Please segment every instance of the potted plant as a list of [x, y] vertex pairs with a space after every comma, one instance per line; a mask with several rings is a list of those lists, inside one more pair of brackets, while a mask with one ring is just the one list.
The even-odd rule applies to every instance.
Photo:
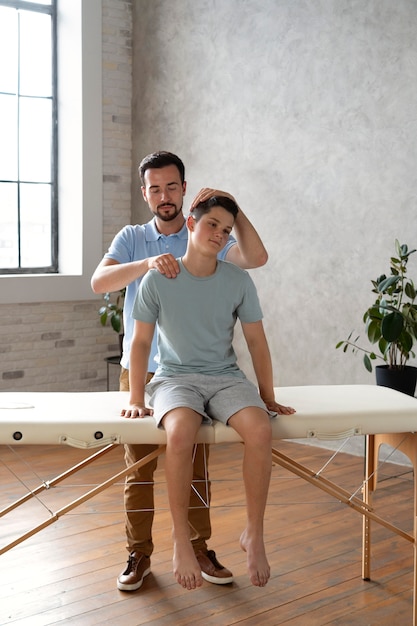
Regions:
[[363, 316], [367, 337], [371, 344], [376, 344], [380, 353], [358, 346], [359, 336], [352, 340], [353, 331], [346, 340], [337, 343], [336, 348], [342, 348], [345, 353], [351, 348], [353, 353], [362, 352], [364, 365], [368, 371], [372, 372], [372, 361], [379, 359], [384, 363], [376, 367], [377, 384], [392, 387], [414, 396], [417, 376], [417, 368], [407, 365], [410, 357], [415, 357], [413, 346], [417, 336], [417, 318], [416, 289], [412, 280], [407, 277], [407, 265], [409, 258], [416, 250], [409, 250], [407, 245], [402, 245], [395, 239], [396, 256], [390, 259], [390, 273], [388, 277], [384, 274], [375, 280], [371, 281], [373, 286], [372, 293], [376, 293], [376, 300], [365, 312]]
[[101, 323], [104, 327], [109, 319], [112, 329], [119, 334], [119, 342], [120, 354], [122, 353], [123, 333], [123, 310], [125, 294], [126, 289], [124, 288], [117, 292], [116, 300], [112, 301], [112, 292], [105, 293], [103, 297], [105, 302], [104, 306], [101, 306], [98, 312]]

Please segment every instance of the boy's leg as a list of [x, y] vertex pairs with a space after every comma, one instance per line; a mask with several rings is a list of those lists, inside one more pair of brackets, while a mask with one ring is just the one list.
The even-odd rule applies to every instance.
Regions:
[[[144, 578], [150, 571], [150, 556], [153, 552], [152, 527], [154, 516], [154, 488], [153, 475], [158, 463], [156, 458], [146, 465], [132, 473], [126, 478], [124, 495], [126, 536], [129, 555], [128, 565], [118, 577], [117, 585], [120, 590], [133, 591], [140, 588]], [[200, 568], [205, 579], [212, 583], [223, 584], [233, 582], [233, 574], [218, 561], [214, 552], [207, 549], [207, 542], [211, 535], [210, 510], [204, 506], [196, 494], [191, 489], [189, 516], [189, 523], [193, 547], [199, 561]], [[193, 479], [199, 481], [205, 478], [206, 463], [210, 446], [200, 443], [196, 448]], [[125, 445], [125, 462], [128, 467], [154, 450], [156, 445]], [[121, 367], [119, 391], [129, 391], [129, 371]], [[206, 483], [197, 482], [197, 488], [206, 502]], [[148, 372], [147, 383], [154, 375]], [[209, 502], [210, 504], [210, 483], [208, 483]]]
[[174, 575], [179, 584], [188, 589], [193, 589], [202, 585], [202, 580], [201, 570], [196, 558], [190, 539], [190, 529], [188, 521], [189, 493], [193, 473], [192, 454], [195, 438], [202, 421], [201, 415], [191, 409], [182, 407], [169, 411], [163, 418], [162, 423], [167, 433], [167, 444], [165, 458], [166, 478], [169, 502], [173, 524], [174, 555], [173, 559]]
[[263, 536], [263, 528], [264, 514], [267, 500], [272, 464], [272, 431], [269, 417], [265, 411], [256, 407], [248, 407], [232, 415], [228, 422], [240, 435], [244, 441], [243, 478], [245, 487], [247, 510], [247, 525], [240, 539], [242, 549], [246, 551], [249, 575], [252, 584], [256, 586], [265, 586], [270, 576], [270, 569], [266, 555]]

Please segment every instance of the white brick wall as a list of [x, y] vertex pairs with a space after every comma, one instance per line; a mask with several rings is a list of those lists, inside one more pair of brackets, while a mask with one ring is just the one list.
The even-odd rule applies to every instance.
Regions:
[[[118, 335], [109, 327], [102, 328], [97, 312], [102, 302], [93, 300], [86, 302], [67, 302], [7, 305], [0, 305], [0, 391], [97, 391], [106, 389], [106, 365], [104, 357], [118, 353]], [[103, 0], [103, 207], [104, 222], [103, 253], [116, 232], [131, 220], [131, 156], [132, 30], [132, 0]], [[117, 388], [118, 367], [110, 366], [111, 388]]]

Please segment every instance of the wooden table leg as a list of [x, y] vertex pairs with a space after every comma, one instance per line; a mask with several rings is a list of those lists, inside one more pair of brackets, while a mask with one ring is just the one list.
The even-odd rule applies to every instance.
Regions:
[[[416, 547], [417, 525], [417, 483], [416, 479], [417, 457], [417, 433], [397, 433], [393, 434], [388, 434], [368, 435], [366, 439], [365, 472], [367, 480], [364, 486], [363, 498], [368, 505], [372, 505], [372, 495], [377, 486], [377, 471], [378, 465], [379, 449], [382, 444], [386, 444], [404, 453], [410, 460], [412, 464], [414, 473], [413, 480], [413, 535], [414, 539], [413, 544], [413, 626], [417, 626], [417, 556]], [[366, 580], [370, 580], [371, 520], [365, 517], [363, 523], [362, 569], [362, 577]]]

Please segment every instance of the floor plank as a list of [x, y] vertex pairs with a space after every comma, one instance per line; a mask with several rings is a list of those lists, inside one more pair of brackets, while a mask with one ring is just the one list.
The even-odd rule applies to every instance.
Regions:
[[[217, 586], [204, 583], [202, 588], [189, 593], [177, 585], [171, 571], [172, 547], [162, 457], [156, 475], [156, 511], [154, 527], [155, 552], [152, 558], [152, 573], [146, 579], [140, 591], [131, 594], [118, 591], [114, 583], [126, 560], [122, 499], [123, 484], [115, 485], [0, 557], [0, 623], [21, 626], [120, 624], [124, 626], [196, 624], [196, 618], [208, 625], [273, 625], [298, 626], [411, 624], [413, 549], [410, 543], [380, 526], [373, 525], [372, 581], [361, 580], [361, 545], [362, 519], [359, 514], [278, 466], [273, 465], [271, 487], [265, 519], [265, 537], [273, 576], [264, 590], [251, 586], [246, 573], [245, 554], [239, 549], [238, 540], [245, 523], [244, 495], [241, 476], [242, 446], [230, 444], [211, 447], [210, 474], [213, 482], [212, 513], [213, 536], [210, 545], [236, 576], [233, 585]], [[70, 463], [80, 462], [87, 452], [63, 447], [19, 446], [17, 457], [8, 447], [0, 446], [0, 509], [25, 492], [23, 483], [33, 489], [42, 481], [48, 481]], [[123, 468], [123, 451], [121, 446], [61, 485], [48, 490], [0, 520], [0, 539], [2, 546], [82, 493], [84, 484], [92, 485]], [[412, 530], [412, 473], [409, 467], [386, 466], [374, 497], [376, 511], [405, 530]], [[352, 492], [361, 487], [363, 458], [341, 453], [325, 470], [325, 476]], [[281, 451], [319, 472], [329, 457], [330, 451], [293, 442], [278, 442]]]

